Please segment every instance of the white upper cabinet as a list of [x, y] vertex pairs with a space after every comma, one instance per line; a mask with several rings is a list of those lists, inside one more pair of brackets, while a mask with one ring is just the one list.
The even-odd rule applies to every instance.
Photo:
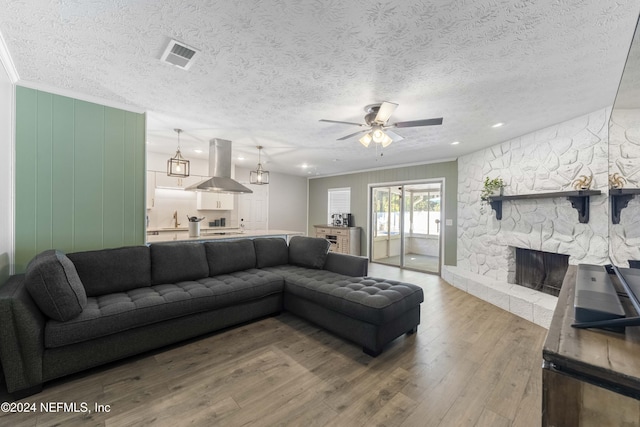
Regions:
[[197, 183], [203, 181], [206, 177], [195, 175], [191, 175], [188, 177], [183, 178], [167, 176], [166, 173], [160, 172], [155, 172], [155, 188], [173, 189], [177, 189], [182, 190], [189, 186]]
[[197, 192], [197, 210], [234, 210], [234, 194], [225, 193]]

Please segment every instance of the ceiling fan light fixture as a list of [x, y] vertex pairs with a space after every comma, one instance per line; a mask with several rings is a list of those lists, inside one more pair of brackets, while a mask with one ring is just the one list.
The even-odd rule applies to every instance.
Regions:
[[385, 135], [382, 141], [381, 142], [382, 147], [385, 148], [393, 142], [392, 138], [385, 134]]
[[184, 158], [181, 154], [180, 147], [180, 134], [182, 131], [182, 129], [174, 129], [174, 131], [178, 133], [178, 145], [177, 150], [175, 156], [170, 158], [167, 162], [167, 175], [175, 177], [188, 177], [190, 174], [190, 162]]
[[269, 172], [263, 169], [261, 162], [261, 152], [262, 146], [257, 146], [259, 153], [259, 159], [256, 171], [250, 171], [250, 184], [260, 185], [264, 185], [269, 184]]
[[382, 143], [385, 138], [387, 136], [382, 129], [378, 126], [374, 126], [372, 132], [371, 131], [373, 141], [376, 143]]
[[367, 133], [359, 139], [359, 141], [364, 147], [368, 147], [373, 139], [371, 135], [371, 133]]
[[381, 103], [371, 104], [364, 107], [367, 114], [363, 117], [366, 124], [343, 121], [320, 119], [320, 121], [325, 122], [357, 126], [361, 128], [363, 127], [368, 129], [355, 132], [337, 139], [339, 141], [349, 139], [366, 132], [365, 136], [360, 136], [359, 141], [364, 147], [368, 147], [372, 141], [384, 147], [386, 147], [395, 141], [402, 141], [404, 138], [388, 129], [393, 128], [418, 127], [427, 126], [442, 125], [443, 121], [443, 117], [437, 118], [397, 122], [389, 124], [387, 122], [392, 114], [398, 106], [398, 104], [386, 101]]

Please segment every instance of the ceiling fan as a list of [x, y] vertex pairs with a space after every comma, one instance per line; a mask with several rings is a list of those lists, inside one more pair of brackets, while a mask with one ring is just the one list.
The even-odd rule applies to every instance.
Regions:
[[386, 147], [394, 141], [398, 141], [404, 138], [388, 129], [393, 128], [400, 128], [424, 126], [441, 125], [444, 119], [438, 118], [399, 122], [388, 124], [387, 123], [391, 115], [398, 106], [398, 104], [385, 101], [381, 103], [367, 105], [364, 109], [367, 114], [364, 116], [365, 124], [350, 122], [321, 119], [320, 121], [324, 122], [354, 125], [367, 128], [337, 139], [338, 140], [345, 140], [355, 136], [361, 133], [366, 132], [358, 141], [367, 148], [372, 141]]

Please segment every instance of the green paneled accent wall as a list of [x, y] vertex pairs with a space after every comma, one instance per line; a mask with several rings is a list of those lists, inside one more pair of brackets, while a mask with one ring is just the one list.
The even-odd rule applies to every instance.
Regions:
[[369, 233], [367, 229], [368, 203], [368, 194], [369, 184], [391, 183], [439, 178], [445, 178], [445, 219], [451, 219], [453, 226], [444, 226], [444, 265], [457, 265], [457, 207], [458, 173], [457, 161], [447, 162], [378, 170], [321, 178], [309, 179], [309, 226], [308, 235], [315, 235], [314, 225], [318, 225], [327, 223], [328, 199], [328, 189], [348, 187], [351, 189], [351, 212], [355, 217], [355, 225], [362, 228], [361, 253], [364, 255], [368, 253], [367, 243]]
[[50, 248], [71, 252], [141, 244], [145, 242], [145, 121], [144, 115], [18, 86], [16, 92], [15, 257], [16, 273], [22, 272], [35, 254]]

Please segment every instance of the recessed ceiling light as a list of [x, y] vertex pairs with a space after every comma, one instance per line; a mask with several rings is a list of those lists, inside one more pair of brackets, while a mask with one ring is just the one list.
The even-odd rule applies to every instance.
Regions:
[[500, 122], [498, 123], [497, 123], [491, 126], [492, 128], [496, 128], [501, 127], [505, 124], [501, 122]]
[[308, 168], [308, 165], [305, 163], [300, 166], [304, 169]]
[[204, 151], [200, 149], [194, 149], [194, 152], [197, 153], [201, 153]]
[[240, 156], [236, 159], [241, 161], [244, 160], [245, 160], [245, 158], [241, 156]]
[[460, 141], [455, 141], [450, 144], [452, 145], [456, 145], [460, 144]]

